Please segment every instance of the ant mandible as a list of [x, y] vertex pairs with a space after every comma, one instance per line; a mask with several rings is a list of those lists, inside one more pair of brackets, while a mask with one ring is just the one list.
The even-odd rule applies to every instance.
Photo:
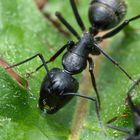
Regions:
[[133, 132], [132, 132], [126, 128], [122, 128], [110, 125], [110, 124], [107, 125], [108, 127], [122, 132], [129, 134], [125, 139], [126, 140], [140, 140], [140, 103], [136, 105], [133, 103], [131, 95], [130, 95], [132, 91], [140, 82], [140, 77], [138, 80], [134, 82], [134, 83], [127, 93], [127, 95], [128, 103], [131, 109], [131, 111], [133, 114], [133, 120], [134, 128]]

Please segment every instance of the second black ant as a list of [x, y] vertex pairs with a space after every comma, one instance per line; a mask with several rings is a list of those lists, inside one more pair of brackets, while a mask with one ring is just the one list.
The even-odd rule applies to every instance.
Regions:
[[125, 139], [126, 140], [140, 140], [140, 103], [136, 105], [133, 103], [131, 95], [132, 90], [134, 90], [136, 86], [140, 84], [140, 78], [136, 81], [135, 81], [131, 88], [128, 90], [127, 95], [128, 103], [130, 107], [131, 111], [133, 115], [133, 123], [134, 127], [133, 131], [130, 130], [126, 128], [122, 128], [110, 125], [110, 124], [107, 125], [108, 127], [113, 129], [116, 130], [129, 134], [128, 135]]

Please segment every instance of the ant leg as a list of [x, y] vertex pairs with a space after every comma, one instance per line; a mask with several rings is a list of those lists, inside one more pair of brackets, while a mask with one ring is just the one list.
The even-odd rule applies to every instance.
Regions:
[[[109, 38], [113, 36], [122, 30], [125, 26], [127, 26], [131, 21], [137, 20], [138, 18], [140, 18], [140, 15], [138, 15], [130, 19], [126, 20], [122, 24], [117, 27], [115, 29], [111, 30], [111, 31], [100, 37], [99, 38], [102, 40], [103, 39]], [[98, 38], [98, 37], [97, 38]]]
[[64, 19], [60, 12], [56, 12], [55, 14], [57, 17], [66, 28], [79, 40], [80, 38], [79, 34], [78, 34], [74, 28]]
[[78, 93], [65, 93], [61, 95], [64, 96], [70, 96], [68, 95], [76, 96], [87, 99], [88, 100], [94, 101], [95, 103], [95, 105], [97, 116], [98, 119], [101, 127], [104, 126], [102, 124], [101, 117], [99, 111], [97, 100], [95, 97], [86, 96]]
[[[75, 43], [73, 41], [69, 41], [69, 42], [58, 50], [49, 60], [44, 63], [49, 63], [55, 60], [66, 48], [68, 49], [72, 49], [70, 48], [74, 47]], [[29, 76], [34, 73], [36, 72], [43, 67], [44, 64], [42, 64], [39, 66], [33, 71], [27, 74], [29, 75]]]
[[101, 105], [99, 93], [97, 89], [95, 77], [93, 71], [94, 66], [93, 61], [91, 57], [88, 57], [89, 66], [89, 70], [92, 82], [92, 85], [95, 91], [98, 103], [99, 109], [101, 108]]
[[110, 125], [107, 125], [107, 127], [118, 131], [125, 132], [123, 133], [131, 134], [131, 131], [126, 128], [122, 128]]
[[127, 118], [128, 116], [128, 114], [124, 114], [126, 113], [119, 115], [121, 116], [116, 116], [112, 118], [108, 121], [107, 120], [107, 124], [109, 124], [119, 119], [123, 118]]
[[61, 25], [59, 21], [53, 18], [50, 13], [41, 11], [41, 12], [47, 20], [49, 20], [55, 28], [58, 28], [56, 29], [66, 37], [69, 37], [70, 35], [70, 33], [69, 32], [64, 30]]
[[15, 67], [23, 64], [37, 57], [38, 56], [41, 60], [43, 64], [43, 65], [45, 68], [48, 74], [49, 71], [44, 58], [42, 54], [39, 53], [35, 55], [20, 62], [16, 64], [6, 67], [6, 69], [14, 68]]
[[83, 22], [81, 18], [77, 9], [77, 7], [75, 1], [76, 0], [70, 0], [70, 3], [74, 14], [77, 22], [80, 27], [82, 31], [85, 31], [85, 27]]
[[137, 112], [137, 110], [132, 100], [130, 95], [128, 93], [128, 99], [127, 97], [128, 101], [128, 102], [132, 112]]
[[128, 78], [134, 82], [133, 78], [121, 67], [117, 61], [116, 61], [110, 56], [106, 53], [103, 51], [105, 50], [103, 50], [98, 46], [95, 44], [94, 45], [107, 59], [108, 59], [122, 71]]

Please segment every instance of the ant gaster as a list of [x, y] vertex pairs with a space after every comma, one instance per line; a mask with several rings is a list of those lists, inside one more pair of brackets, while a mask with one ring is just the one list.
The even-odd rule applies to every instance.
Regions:
[[140, 140], [140, 103], [136, 105], [133, 103], [131, 95], [130, 95], [132, 91], [140, 82], [140, 77], [138, 80], [134, 82], [134, 83], [127, 93], [127, 95], [128, 103], [131, 109], [131, 111], [133, 114], [133, 120], [134, 128], [133, 132], [132, 132], [126, 128], [122, 128], [110, 125], [110, 124], [107, 125], [108, 127], [114, 129], [128, 134], [128, 136], [124, 139], [127, 140]]
[[[114, 60], [103, 51], [98, 45], [98, 43], [102, 41], [103, 39], [111, 37], [117, 33], [125, 27], [129, 22], [134, 20], [138, 18], [140, 18], [140, 15], [139, 15], [124, 22], [119, 26], [111, 31], [100, 37], [96, 36], [98, 34], [99, 30], [103, 30], [108, 29], [118, 24], [122, 17], [123, 14], [124, 16], [125, 7], [124, 3], [117, 0], [107, 1], [108, 0], [96, 0], [91, 2], [91, 4], [89, 12], [89, 17], [92, 19], [93, 15], [98, 15], [96, 9], [95, 12], [90, 9], [99, 8], [102, 12], [101, 11], [102, 15], [100, 13], [101, 18], [97, 17], [97, 23], [93, 21], [95, 21], [95, 19], [91, 20], [90, 21], [94, 23], [89, 29], [87, 33], [83, 22], [79, 14], [74, 0], [70, 0], [71, 6], [78, 24], [83, 32], [83, 36], [81, 38], [79, 35], [75, 30], [62, 16], [59, 12], [56, 12], [56, 15], [58, 18], [67, 28], [78, 40], [76, 43], [72, 41], [70, 41], [61, 48], [47, 61], [46, 62], [41, 54], [37, 54], [23, 61], [9, 67], [10, 68], [20, 65], [38, 56], [39, 56], [43, 63], [43, 64], [38, 67], [37, 68], [34, 72], [39, 70], [42, 66], [44, 66], [47, 72], [47, 74], [44, 79], [42, 83], [40, 91], [39, 106], [41, 110], [46, 110], [46, 112], [51, 114], [56, 112], [72, 99], [73, 96], [77, 96], [94, 101], [95, 101], [98, 118], [100, 118], [99, 113], [100, 104], [100, 100], [97, 88], [96, 87], [96, 83], [93, 71], [94, 65], [93, 61], [91, 57], [89, 57], [89, 54], [98, 55], [101, 53], [106, 57], [114, 64], [120, 68], [128, 77], [129, 79], [133, 80], [129, 74]], [[81, 72], [86, 68], [87, 64], [88, 61], [89, 65], [89, 70], [91, 77], [92, 84], [96, 94], [97, 98], [85, 96], [77, 93], [79, 84], [78, 83], [76, 79], [72, 77], [72, 75], [77, 74]], [[117, 17], [118, 17], [118, 22], [115, 17], [115, 19], [111, 21], [111, 20], [106, 19], [106, 21], [110, 21], [110, 23], [108, 23], [108, 27], [106, 26], [105, 28], [104, 22], [100, 25], [98, 19], [102, 19], [104, 16], [101, 6], [103, 5], [111, 7], [110, 5], [112, 2], [113, 8], [114, 6], [113, 1], [116, 3], [116, 8], [112, 9]], [[54, 61], [67, 47], [68, 51], [63, 55], [62, 62], [64, 69], [62, 70], [58, 68], [53, 68], [53, 69], [49, 71], [46, 63], [48, 63]], [[119, 4], [123, 4], [119, 7], [122, 8], [123, 13], [117, 12]], [[97, 4], [95, 3], [99, 3], [98, 4], [97, 6], [92, 6]], [[107, 13], [110, 14], [110, 12]], [[107, 14], [106, 12], [105, 15]]]

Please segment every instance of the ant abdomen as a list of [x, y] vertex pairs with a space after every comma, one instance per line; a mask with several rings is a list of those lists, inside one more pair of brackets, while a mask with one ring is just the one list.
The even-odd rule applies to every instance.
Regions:
[[112, 28], [119, 24], [120, 22], [124, 17], [126, 13], [126, 10], [127, 8], [125, 3], [124, 0], [93, 0], [90, 5], [89, 10], [89, 19], [93, 27], [94, 27], [99, 30], [107, 30]]
[[40, 93], [39, 104], [39, 108], [44, 111], [45, 110], [48, 114], [52, 114], [55, 113], [71, 100], [73, 96], [72, 95], [66, 96], [63, 95], [69, 93], [74, 93], [78, 91], [79, 85], [79, 84], [75, 78], [74, 78], [69, 74], [58, 68], [54, 68], [52, 69], [51, 69], [44, 79], [41, 86]]

